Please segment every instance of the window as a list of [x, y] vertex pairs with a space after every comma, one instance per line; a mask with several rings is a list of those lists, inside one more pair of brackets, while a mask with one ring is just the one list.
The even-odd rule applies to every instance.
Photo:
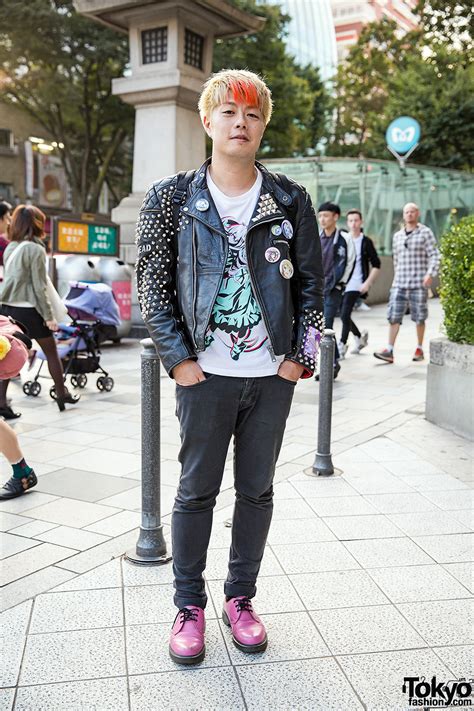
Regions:
[[142, 31], [141, 35], [142, 39], [142, 60], [143, 64], [148, 64], [167, 61], [167, 26]]
[[0, 148], [6, 149], [8, 150], [12, 150], [14, 146], [13, 139], [13, 134], [11, 130], [7, 129], [0, 128]]
[[202, 64], [203, 60], [204, 37], [187, 29], [185, 29], [185, 36], [184, 63], [199, 69], [203, 68]]
[[1, 201], [5, 200], [9, 202], [13, 202], [13, 187], [11, 184], [7, 183], [1, 183], [0, 181], [0, 201]]

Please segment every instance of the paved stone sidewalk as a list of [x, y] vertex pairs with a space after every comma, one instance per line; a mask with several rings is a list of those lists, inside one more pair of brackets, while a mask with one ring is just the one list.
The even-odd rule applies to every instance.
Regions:
[[[426, 363], [411, 363], [415, 332], [410, 322], [403, 326], [394, 366], [377, 363], [371, 351], [387, 343], [383, 306], [356, 315], [357, 322], [371, 331], [370, 347], [360, 356], [348, 355], [334, 390], [334, 458], [343, 475], [321, 480], [304, 473], [314, 461], [318, 387], [311, 379], [298, 385], [276, 476], [274, 517], [258, 586], [256, 608], [267, 624], [270, 642], [266, 654], [247, 656], [235, 649], [219, 617], [231, 531], [223, 525], [232, 512], [232, 474], [230, 457], [215, 517], [206, 575], [209, 594], [206, 660], [196, 669], [179, 669], [167, 656], [167, 639], [173, 615], [171, 567], [139, 568], [120, 560], [121, 554], [135, 544], [140, 516], [140, 452], [139, 345], [131, 341], [104, 350], [102, 362], [117, 381], [112, 393], [99, 393], [91, 377], [80, 404], [61, 415], [47, 395], [48, 380], [38, 400], [24, 398], [18, 385], [11, 386], [15, 404], [24, 414], [15, 425], [28, 460], [32, 460], [41, 482], [31, 494], [1, 505], [2, 617], [0, 710], [32, 711], [127, 710], [136, 711], [236, 709], [393, 710], [409, 708], [402, 687], [404, 676], [436, 676], [438, 681], [473, 677], [474, 626], [472, 622], [473, 565], [472, 460], [468, 442], [423, 420]], [[173, 403], [173, 382], [162, 377], [163, 520], [169, 542], [169, 517], [178, 475], [178, 432]], [[427, 334], [437, 335], [441, 315], [439, 303], [433, 301]], [[2, 481], [10, 475], [4, 460], [0, 465]]]

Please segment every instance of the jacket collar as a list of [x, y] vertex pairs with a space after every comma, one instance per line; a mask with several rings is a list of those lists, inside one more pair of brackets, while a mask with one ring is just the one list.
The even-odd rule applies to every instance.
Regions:
[[[180, 210], [185, 213], [195, 218], [223, 236], [227, 236], [207, 185], [206, 174], [207, 169], [211, 162], [209, 157], [196, 173], [191, 183], [191, 194]], [[278, 220], [286, 217], [279, 204], [289, 207], [293, 201], [292, 197], [277, 184], [272, 175], [262, 164], [256, 161], [256, 166], [262, 173], [262, 185], [259, 197], [249, 224], [249, 228], [256, 226], [260, 223], [268, 221], [268, 218]], [[203, 199], [209, 203], [209, 208], [204, 211], [197, 210], [196, 202]]]

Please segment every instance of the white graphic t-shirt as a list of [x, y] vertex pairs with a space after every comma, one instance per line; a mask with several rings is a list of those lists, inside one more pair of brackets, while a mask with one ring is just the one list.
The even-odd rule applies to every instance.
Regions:
[[352, 238], [356, 253], [356, 260], [353, 272], [351, 277], [346, 286], [345, 290], [346, 292], [353, 291], [360, 291], [363, 281], [363, 274], [361, 256], [362, 242], [363, 238], [363, 234], [361, 234], [356, 238], [350, 237]]
[[239, 377], [259, 377], [275, 375], [284, 356], [278, 356], [273, 360], [269, 348], [270, 342], [260, 309], [252, 289], [248, 266], [245, 239], [248, 227], [258, 199], [262, 183], [262, 176], [259, 170], [255, 183], [248, 192], [235, 197], [230, 197], [221, 192], [211, 179], [208, 170], [207, 175], [208, 187], [228, 237], [229, 246], [223, 279], [212, 312], [206, 335], [206, 350], [198, 354], [198, 362], [203, 371], [219, 375]]

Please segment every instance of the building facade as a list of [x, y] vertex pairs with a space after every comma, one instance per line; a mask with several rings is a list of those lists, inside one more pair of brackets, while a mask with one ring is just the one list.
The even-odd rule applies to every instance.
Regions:
[[[401, 33], [405, 33], [417, 27], [417, 19], [414, 12], [418, 0], [330, 0], [335, 30], [338, 62], [345, 58], [350, 48], [357, 40], [363, 27], [368, 23], [387, 18], [395, 21]], [[315, 4], [319, 4], [318, 0], [314, 0]], [[308, 0], [311, 4], [313, 0]]]
[[282, 12], [290, 16], [291, 20], [288, 27], [289, 32], [286, 42], [288, 52], [293, 55], [298, 63], [304, 66], [309, 64], [318, 67], [323, 81], [329, 80], [335, 73], [337, 65], [337, 57], [336, 38], [330, 0], [264, 0], [268, 4], [273, 4], [281, 6]]
[[38, 123], [27, 114], [11, 105], [0, 102], [0, 200], [6, 200], [14, 205], [21, 203], [33, 203], [45, 211], [49, 216], [70, 208], [70, 198], [66, 175], [59, 156], [59, 147]]

